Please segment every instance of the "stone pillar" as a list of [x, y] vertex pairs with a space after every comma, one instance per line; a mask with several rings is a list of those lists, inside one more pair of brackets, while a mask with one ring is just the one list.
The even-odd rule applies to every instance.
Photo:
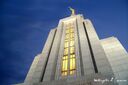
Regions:
[[79, 44], [79, 48], [81, 56], [79, 57], [81, 57], [81, 61], [80, 61], [82, 65], [81, 66], [81, 70], [83, 71], [82, 76], [86, 76], [86, 79], [88, 77], [92, 77], [90, 75], [94, 74], [94, 70], [92, 61], [90, 51], [87, 40], [87, 37], [84, 30], [83, 21], [84, 20], [82, 16], [77, 16], [77, 26], [78, 32]]
[[97, 66], [98, 72], [99, 73], [100, 73], [105, 76], [107, 77], [105, 78], [109, 78], [113, 77], [113, 72], [111, 67], [106, 56], [104, 51], [101, 45], [100, 41], [94, 28], [90, 20], [86, 19], [85, 19], [84, 23], [85, 27], [85, 32], [87, 33], [91, 47], [92, 52], [94, 57], [96, 66]]
[[49, 57], [48, 63], [46, 68], [44, 76], [43, 81], [49, 81], [54, 80], [55, 76], [56, 67], [58, 55], [60, 45], [60, 41], [62, 36], [62, 24], [61, 21], [59, 25], [58, 25], [56, 33], [55, 38], [53, 42], [53, 43]]
[[43, 78], [44, 73], [46, 68], [47, 62], [49, 55], [52, 44], [54, 37], [56, 29], [52, 29], [50, 32], [44, 47], [39, 59], [39, 60], [36, 66], [35, 71], [32, 77], [31, 82], [34, 83], [41, 82], [41, 81]]
[[41, 55], [37, 55], [34, 59], [29, 71], [24, 82], [26, 85], [28, 84], [29, 85], [31, 82], [33, 74], [35, 71], [35, 69], [39, 60], [40, 56]]

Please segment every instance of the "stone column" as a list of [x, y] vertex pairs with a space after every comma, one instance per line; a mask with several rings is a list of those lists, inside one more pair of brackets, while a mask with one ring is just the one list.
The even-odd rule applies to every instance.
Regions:
[[47, 63], [47, 62], [49, 55], [52, 44], [54, 37], [56, 29], [52, 29], [50, 32], [44, 47], [39, 59], [39, 60], [36, 66], [35, 71], [32, 77], [31, 82], [34, 83], [41, 82], [41, 81], [43, 78]]

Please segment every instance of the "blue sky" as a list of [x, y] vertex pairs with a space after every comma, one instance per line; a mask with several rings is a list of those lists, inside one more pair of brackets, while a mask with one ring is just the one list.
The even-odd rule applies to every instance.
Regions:
[[89, 18], [92, 21], [95, 28], [98, 34], [100, 39], [101, 39], [113, 36], [117, 37], [128, 52], [128, 0], [1, 0], [0, 3], [0, 81], [1, 85], [8, 85], [16, 83], [23, 82], [31, 64], [35, 56], [41, 52], [48, 35], [48, 33], [52, 28], [56, 27], [59, 21], [59, 19], [66, 17], [70, 15], [70, 12], [68, 8], [70, 6], [75, 9], [77, 14], [83, 14], [85, 18]]

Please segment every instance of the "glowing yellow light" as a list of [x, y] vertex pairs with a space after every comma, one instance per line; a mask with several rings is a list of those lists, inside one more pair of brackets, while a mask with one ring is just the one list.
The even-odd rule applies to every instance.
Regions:
[[72, 59], [70, 59], [70, 68], [71, 70], [73, 66], [72, 62]]
[[73, 28], [71, 28], [70, 31], [71, 33], [74, 32]]
[[69, 33], [69, 29], [67, 29], [66, 32], [67, 35]]
[[67, 75], [67, 71], [63, 72], [62, 71], [62, 76], [66, 76]]
[[67, 48], [69, 43], [70, 42], [65, 42], [65, 43], [64, 47]]
[[64, 55], [68, 55], [68, 48], [65, 48], [64, 51]]
[[75, 52], [75, 51], [74, 47], [70, 47], [70, 52], [71, 54]]
[[73, 38], [74, 37], [74, 33], [70, 33], [70, 38]]
[[74, 40], [70, 41], [70, 46], [74, 46], [74, 41], [72, 41]]
[[73, 58], [72, 61], [72, 69], [75, 69], [75, 58]]
[[75, 54], [71, 54], [70, 57], [70, 75], [74, 74], [75, 72], [76, 67]]
[[69, 39], [70, 36], [68, 35], [70, 34], [66, 34], [65, 39]]
[[73, 23], [68, 23], [66, 26], [65, 34], [66, 32], [65, 36], [64, 49], [64, 56], [62, 58], [62, 66], [61, 75], [63, 76], [67, 76], [69, 72], [69, 75], [73, 75], [75, 73], [76, 69], [76, 63], [75, 52], [74, 37], [74, 30]]
[[62, 76], [63, 76], [67, 75], [68, 67], [68, 56], [63, 56], [62, 61]]
[[71, 70], [70, 73], [70, 75], [73, 75], [75, 72], [75, 70]]

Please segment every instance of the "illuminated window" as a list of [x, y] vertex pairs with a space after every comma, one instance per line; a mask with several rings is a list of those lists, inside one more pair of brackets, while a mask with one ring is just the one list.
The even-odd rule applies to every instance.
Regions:
[[64, 44], [64, 48], [67, 48], [69, 43], [70, 42], [65, 42]]
[[71, 40], [70, 42], [70, 46], [74, 46], [74, 40]]
[[64, 51], [64, 55], [68, 55], [68, 48], [65, 48]]
[[66, 76], [67, 75], [67, 71], [62, 71], [62, 76]]
[[65, 37], [67, 40], [69, 38], [69, 34], [66, 34]]
[[70, 38], [74, 38], [74, 33], [70, 33]]
[[71, 40], [69, 41], [74, 41], [74, 37], [69, 39]]
[[68, 72], [68, 56], [63, 56], [62, 61], [62, 76], [66, 76]]
[[69, 72], [70, 70], [70, 75], [74, 74], [76, 69], [76, 60], [75, 62], [76, 58], [75, 60], [75, 54], [71, 54], [70, 57], [70, 68]]
[[62, 66], [63, 68], [62, 69], [63, 71], [67, 71], [68, 70], [67, 66], [68, 68], [68, 59], [64, 60], [63, 61], [63, 65]]
[[71, 27], [70, 32], [74, 32], [73, 27], [72, 29]]
[[70, 29], [66, 30], [66, 34], [70, 33], [69, 32], [69, 30]]
[[64, 46], [64, 54], [62, 58], [62, 62], [61, 66], [62, 64], [61, 71], [61, 75], [64, 76], [71, 75], [75, 74], [76, 70], [76, 63], [75, 50], [75, 46], [74, 41], [75, 43], [74, 38], [74, 30], [73, 23], [68, 23], [70, 24], [66, 25], [65, 35]]
[[64, 60], [68, 59], [68, 55], [65, 56], [64, 55], [62, 59]]
[[71, 54], [75, 52], [75, 48], [74, 47], [70, 47], [70, 54]]

